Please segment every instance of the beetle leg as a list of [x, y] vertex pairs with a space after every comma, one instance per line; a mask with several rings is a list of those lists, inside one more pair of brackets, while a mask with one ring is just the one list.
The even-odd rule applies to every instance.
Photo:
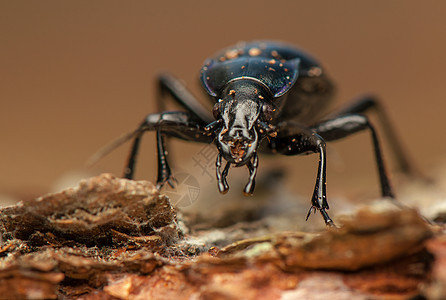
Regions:
[[381, 102], [372, 95], [366, 95], [353, 102], [329, 115], [327, 119], [331, 119], [348, 114], [361, 114], [374, 109], [383, 128], [383, 131], [390, 145], [390, 148], [393, 152], [397, 165], [401, 171], [407, 174], [416, 175], [419, 177], [424, 177], [413, 165], [412, 161], [407, 156], [406, 152], [404, 151], [386, 112], [381, 103]]
[[[335, 226], [334, 223], [326, 211], [329, 207], [326, 196], [326, 145], [324, 139], [316, 133], [304, 129], [303, 132], [299, 134], [283, 137], [276, 138], [269, 144], [272, 149], [284, 155], [296, 155], [310, 152], [319, 154], [318, 173], [317, 171], [316, 181], [313, 194], [311, 200], [311, 207], [307, 215], [307, 220], [312, 211], [319, 210], [327, 226]], [[296, 127], [293, 125], [284, 123], [282, 127]]]
[[123, 177], [127, 179], [132, 179], [134, 175], [134, 172], [136, 160], [138, 153], [139, 148], [141, 139], [144, 132], [144, 130], [141, 130], [142, 125], [139, 129], [137, 134], [134, 139], [131, 150], [129, 154], [127, 165], [124, 171]]
[[[167, 159], [167, 152], [164, 137], [159, 126], [156, 132], [157, 148], [158, 165], [157, 188], [159, 189], [167, 182], [173, 189], [174, 185], [174, 179], [171, 174], [171, 170], [168, 164]], [[144, 122], [141, 126], [138, 135], [135, 137], [129, 157], [128, 161], [127, 166], [124, 171], [124, 178], [131, 179], [133, 178], [136, 160], [142, 135], [144, 132], [144, 128], [149, 126]]]
[[189, 112], [197, 119], [204, 124], [210, 124], [213, 120], [212, 116], [207, 108], [202, 105], [187, 89], [182, 82], [173, 76], [167, 73], [164, 73], [158, 76], [158, 107], [159, 111], [165, 111], [165, 103], [164, 99], [167, 92], [176, 102], [182, 106]]
[[[158, 106], [160, 110], [164, 110], [164, 99], [167, 92], [174, 100], [185, 108], [188, 112], [173, 112], [157, 113], [148, 115], [137, 131], [134, 140], [124, 173], [124, 177], [129, 179], [133, 178], [135, 166], [141, 139], [144, 132], [147, 131], [157, 130], [158, 169], [157, 187], [162, 187], [166, 181], [173, 187], [173, 183], [170, 168], [167, 162], [166, 155], [165, 135], [173, 135], [186, 140], [201, 142], [210, 142], [210, 140], [201, 138], [203, 134], [208, 136], [212, 135], [201, 127], [211, 123], [212, 118], [207, 110], [186, 88], [180, 81], [171, 75], [167, 74], [161, 74], [158, 79]], [[164, 133], [167, 129], [168, 133]]]
[[380, 145], [376, 132], [366, 116], [358, 114], [353, 114], [349, 115], [345, 115], [319, 123], [312, 128], [314, 130], [319, 134], [324, 137], [325, 140], [330, 141], [336, 140], [366, 129], [370, 129], [379, 176], [381, 188], [382, 196], [385, 197], [395, 198], [389, 179], [386, 172]]
[[148, 115], [137, 131], [128, 160], [127, 166], [124, 172], [124, 177], [129, 179], [133, 178], [134, 171], [140, 143], [142, 136], [145, 131], [156, 131], [157, 140], [158, 168], [157, 187], [160, 188], [167, 182], [171, 186], [175, 185], [172, 177], [170, 168], [167, 159], [167, 154], [165, 138], [171, 136], [187, 140], [206, 143], [210, 143], [212, 139], [201, 125], [197, 123], [196, 119], [189, 112], [175, 111], [173, 112], [156, 113]]
[[218, 186], [220, 193], [225, 194], [229, 191], [229, 186], [226, 178], [230, 167], [230, 163], [228, 161], [222, 173], [221, 171], [222, 161], [222, 156], [220, 153], [217, 155], [216, 164], [216, 171]]
[[172, 176], [170, 167], [167, 161], [167, 151], [165, 143], [165, 138], [161, 131], [161, 127], [158, 127], [156, 132], [157, 146], [158, 167], [157, 184], [157, 188], [160, 189], [166, 182], [174, 189], [174, 180], [176, 183], [176, 179]]
[[322, 137], [316, 134], [312, 135], [312, 141], [315, 145], [317, 150], [316, 150], [319, 154], [319, 160], [318, 169], [315, 186], [311, 202], [312, 202], [312, 206], [309, 211], [307, 215], [307, 220], [312, 210], [318, 209], [323, 217], [325, 222], [327, 226], [334, 226], [334, 223], [326, 211], [329, 207], [326, 196], [326, 146], [325, 142]]
[[250, 173], [249, 180], [244, 189], [244, 192], [243, 192], [245, 196], [251, 196], [254, 190], [255, 186], [255, 179], [257, 171], [258, 165], [258, 156], [256, 152], [253, 157], [252, 164], [250, 160], [247, 164], [247, 168], [248, 167]]

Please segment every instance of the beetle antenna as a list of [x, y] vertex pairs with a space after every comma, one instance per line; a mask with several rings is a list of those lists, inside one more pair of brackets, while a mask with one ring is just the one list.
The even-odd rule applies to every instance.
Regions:
[[131, 139], [138, 135], [141, 131], [141, 129], [139, 128], [131, 132], [126, 133], [122, 135], [113, 141], [106, 145], [100, 149], [89, 158], [88, 159], [85, 164], [85, 167], [88, 168], [95, 164], [96, 163], [101, 159], [126, 142]]

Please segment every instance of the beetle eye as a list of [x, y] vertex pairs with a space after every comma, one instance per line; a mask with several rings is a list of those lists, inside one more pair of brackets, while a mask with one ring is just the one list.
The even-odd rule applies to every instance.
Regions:
[[266, 120], [270, 120], [272, 117], [275, 111], [275, 110], [272, 106], [268, 104], [264, 104], [262, 108], [262, 111], [264, 116]]
[[215, 119], [219, 119], [220, 114], [219, 110], [220, 110], [221, 105], [220, 103], [216, 103], [213, 108], [213, 115]]

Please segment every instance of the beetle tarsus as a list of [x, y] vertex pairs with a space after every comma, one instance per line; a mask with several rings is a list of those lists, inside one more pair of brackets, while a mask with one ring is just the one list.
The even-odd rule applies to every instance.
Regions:
[[315, 206], [311, 206], [308, 212], [306, 217], [306, 221], [308, 221], [309, 217], [310, 217], [311, 213], [315, 213], [317, 209]]
[[317, 210], [319, 210], [324, 220], [327, 227], [332, 227], [337, 228], [337, 227], [331, 218], [326, 211], [326, 208], [319, 208], [315, 206], [311, 206], [308, 212], [306, 217], [306, 221], [308, 221], [309, 217], [310, 217], [311, 213], [316, 213]]
[[172, 188], [175, 188], [175, 185], [179, 183], [178, 182], [175, 177], [171, 176], [166, 180], [168, 181], [166, 181], [168, 185]]
[[170, 175], [164, 175], [165, 179], [159, 180], [156, 185], [157, 189], [159, 190], [167, 183], [170, 187], [174, 189], [176, 184], [178, 183], [178, 182], [175, 177], [169, 174]]
[[328, 214], [324, 208], [319, 210], [324, 219], [325, 222], [327, 227], [336, 227], [336, 226], [333, 221]]

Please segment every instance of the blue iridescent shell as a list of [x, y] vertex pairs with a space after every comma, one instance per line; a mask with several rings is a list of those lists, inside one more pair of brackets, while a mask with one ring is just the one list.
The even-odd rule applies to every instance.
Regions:
[[318, 63], [312, 58], [300, 50], [285, 44], [273, 42], [251, 42], [249, 43], [240, 43], [234, 46], [225, 49], [212, 58], [207, 60], [201, 70], [201, 80], [205, 89], [211, 96], [216, 97], [223, 89], [227, 83], [240, 78], [252, 78], [263, 83], [271, 92], [274, 97], [279, 97], [286, 93], [294, 84], [299, 76], [308, 76], [308, 71], [316, 69], [320, 71]]

